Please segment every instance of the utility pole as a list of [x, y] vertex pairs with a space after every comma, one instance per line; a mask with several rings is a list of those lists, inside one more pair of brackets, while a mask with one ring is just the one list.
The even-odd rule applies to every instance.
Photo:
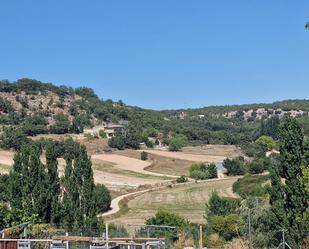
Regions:
[[282, 241], [277, 248], [278, 249], [281, 247], [283, 248], [281, 249], [285, 249], [287, 247], [290, 249], [292, 249], [289, 245], [285, 240], [285, 234], [286, 230], [284, 229], [281, 230], [282, 234]]
[[199, 248], [202, 249], [203, 247], [203, 236], [202, 225], [199, 225]]
[[252, 249], [252, 240], [251, 225], [251, 209], [248, 209], [248, 227], [249, 243], [249, 248]]
[[106, 223], [106, 247], [104, 248], [109, 249], [109, 233], [108, 229], [109, 231], [108, 223]]

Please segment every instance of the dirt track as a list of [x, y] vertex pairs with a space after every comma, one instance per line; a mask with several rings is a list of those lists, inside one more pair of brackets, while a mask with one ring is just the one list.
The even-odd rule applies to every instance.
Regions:
[[143, 150], [151, 154], [178, 159], [190, 161], [199, 162], [205, 162], [212, 163], [222, 162], [226, 157], [227, 156], [215, 155], [216, 156], [209, 155], [193, 154], [182, 152], [176, 152], [157, 150]]

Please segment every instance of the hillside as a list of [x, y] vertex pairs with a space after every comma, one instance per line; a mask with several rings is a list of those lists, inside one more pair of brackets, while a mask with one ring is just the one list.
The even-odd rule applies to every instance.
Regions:
[[3, 131], [9, 127], [15, 127], [22, 131], [25, 135], [30, 136], [49, 133], [54, 134], [83, 133], [84, 129], [109, 124], [123, 124], [126, 130], [121, 141], [115, 141], [112, 146], [118, 148], [128, 147], [137, 148], [141, 142], [153, 147], [154, 139], [167, 144], [169, 140], [177, 135], [184, 135], [191, 144], [213, 143], [224, 144], [240, 144], [252, 141], [260, 134], [261, 120], [267, 120], [272, 117], [282, 118], [286, 114], [297, 117], [302, 125], [306, 134], [309, 134], [308, 126], [309, 122], [309, 100], [289, 100], [265, 104], [257, 104], [222, 106], [211, 106], [203, 108], [155, 111], [126, 105], [121, 101], [103, 100], [98, 97], [92, 89], [85, 87], [74, 88], [63, 86], [57, 86], [52, 84], [24, 78], [13, 82], [4, 80], [0, 81], [0, 123]]

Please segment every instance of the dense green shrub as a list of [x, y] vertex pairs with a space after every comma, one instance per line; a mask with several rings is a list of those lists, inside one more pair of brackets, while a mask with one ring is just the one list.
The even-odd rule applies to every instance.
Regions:
[[11, 102], [10, 102], [7, 100], [1, 97], [0, 98], [0, 112], [9, 113], [9, 112], [13, 112], [14, 110], [13, 106], [12, 106]]
[[190, 177], [194, 179], [200, 180], [204, 180], [214, 178], [218, 177], [217, 176], [217, 170], [216, 165], [212, 163], [207, 165], [202, 163], [203, 164], [193, 164], [190, 169]]
[[245, 198], [249, 196], [261, 196], [267, 193], [267, 187], [263, 185], [269, 180], [269, 176], [267, 175], [247, 175], [242, 178], [238, 179], [233, 185], [233, 191], [243, 198]]
[[270, 167], [271, 161], [269, 158], [265, 157], [260, 157], [262, 158], [255, 158], [249, 165], [249, 173], [254, 174], [258, 174], [262, 173]]
[[71, 125], [67, 115], [62, 114], [58, 114], [54, 116], [55, 122], [55, 124], [51, 126], [50, 127], [50, 132], [56, 134], [64, 134], [68, 133]]
[[244, 158], [241, 156], [238, 157], [233, 159], [230, 159], [228, 158], [223, 161], [223, 167], [226, 169], [227, 175], [231, 176], [240, 175], [244, 175], [247, 171], [247, 169], [244, 163]]
[[29, 140], [25, 134], [21, 129], [11, 127], [7, 127], [7, 129], [6, 127], [1, 135], [0, 142], [0, 144], [1, 148], [8, 149], [14, 149], [16, 150], [20, 148], [24, 143], [28, 143], [29, 141]]
[[206, 212], [208, 216], [217, 215], [227, 215], [232, 213], [236, 213], [237, 208], [241, 207], [240, 206], [240, 199], [221, 197], [220, 197], [216, 191], [214, 191], [211, 196], [209, 200], [207, 205]]
[[256, 141], [257, 144], [261, 144], [262, 146], [266, 147], [268, 151], [269, 151], [275, 148], [276, 146], [276, 144], [272, 137], [264, 135], [263, 135], [259, 137]]
[[103, 130], [99, 130], [99, 136], [102, 138], [107, 138], [107, 135], [105, 131]]
[[187, 142], [187, 138], [183, 135], [178, 135], [176, 136], [170, 140], [169, 144], [168, 147], [169, 145], [169, 150], [172, 151], [178, 151], [182, 149], [186, 144]]
[[145, 161], [146, 160], [148, 159], [148, 153], [144, 151], [142, 151], [141, 154], [141, 160]]
[[111, 195], [109, 191], [105, 186], [106, 185], [98, 184], [95, 187], [94, 193], [96, 202], [97, 209], [97, 213], [101, 213], [106, 211], [110, 209], [111, 199]]
[[182, 176], [177, 177], [176, 182], [179, 183], [184, 183], [188, 181], [188, 178], [187, 177], [182, 175]]
[[243, 221], [240, 215], [236, 214], [229, 214], [225, 216], [220, 216], [216, 215], [209, 217], [208, 222], [208, 226], [213, 233], [217, 233], [218, 234], [226, 240], [230, 240], [239, 235], [243, 224]]

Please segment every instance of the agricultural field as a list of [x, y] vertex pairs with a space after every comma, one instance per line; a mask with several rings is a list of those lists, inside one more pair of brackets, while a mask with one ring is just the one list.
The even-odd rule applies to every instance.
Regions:
[[[90, 150], [93, 167], [95, 182], [105, 184], [111, 192], [113, 198], [111, 216], [107, 216], [106, 218], [116, 222], [139, 222], [143, 223], [145, 219], [149, 217], [161, 208], [180, 214], [193, 221], [202, 221], [205, 210], [205, 205], [212, 191], [216, 190], [223, 196], [234, 196], [232, 189], [232, 185], [236, 180], [231, 178], [211, 180], [207, 182], [197, 184], [191, 181], [189, 185], [171, 188], [165, 187], [179, 175], [189, 175], [189, 169], [194, 162], [221, 162], [227, 157], [233, 157], [241, 154], [241, 151], [234, 146], [211, 145], [194, 147], [185, 147], [182, 152], [174, 152], [154, 150], [146, 150], [148, 153], [148, 158], [145, 162], [140, 159], [142, 150], [126, 150], [101, 153], [97, 154], [95, 148], [90, 141], [84, 141]], [[12, 168], [14, 152], [1, 150], [0, 153], [0, 172], [4, 173], [9, 171]], [[65, 163], [63, 159], [58, 159], [58, 166], [59, 174], [63, 175]], [[128, 200], [125, 214], [122, 209], [117, 215], [116, 213], [122, 204]], [[103, 142], [99, 140], [96, 145]], [[44, 162], [44, 156], [41, 161]]]
[[142, 224], [146, 219], [154, 215], [158, 209], [163, 209], [178, 214], [188, 219], [193, 222], [202, 223], [206, 222], [203, 216], [205, 213], [205, 205], [213, 191], [217, 191], [221, 196], [230, 197], [237, 197], [232, 190], [232, 185], [238, 178], [232, 178], [209, 180], [207, 182], [197, 183], [190, 183], [183, 185], [143, 193], [121, 205], [124, 205], [123, 209], [120, 213], [110, 217], [105, 218], [110, 222], [121, 223], [125, 224], [132, 223]]

